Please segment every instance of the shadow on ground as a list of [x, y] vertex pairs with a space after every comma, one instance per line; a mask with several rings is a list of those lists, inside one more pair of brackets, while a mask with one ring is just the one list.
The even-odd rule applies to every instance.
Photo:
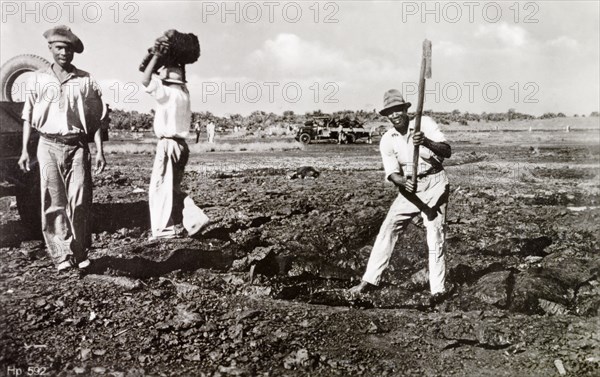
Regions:
[[25, 241], [38, 240], [42, 240], [42, 235], [32, 232], [22, 225], [20, 220], [12, 220], [5, 223], [0, 226], [0, 248], [11, 247], [20, 247], [21, 242]]
[[123, 228], [131, 229], [136, 227], [140, 227], [144, 229], [149, 228], [150, 221], [149, 218], [149, 209], [147, 200], [128, 203], [96, 203], [93, 205], [92, 214], [93, 233], [108, 232], [114, 232]]
[[[111, 232], [111, 233], [123, 228], [132, 229], [138, 227], [144, 229], [149, 228], [149, 213], [147, 200], [130, 203], [94, 203], [92, 210], [92, 233]], [[9, 247], [19, 247], [22, 241], [43, 240], [42, 232], [37, 232], [31, 231], [21, 223], [20, 219], [7, 221], [0, 226], [0, 248]]]
[[155, 261], [141, 257], [125, 258], [106, 256], [94, 260], [87, 273], [101, 275], [109, 272], [134, 278], [142, 278], [158, 277], [177, 270], [186, 271], [194, 271], [198, 269], [212, 269], [221, 271], [225, 271], [229, 269], [233, 260], [230, 256], [224, 254], [220, 251], [203, 251], [196, 249], [185, 248], [175, 250], [165, 261]]

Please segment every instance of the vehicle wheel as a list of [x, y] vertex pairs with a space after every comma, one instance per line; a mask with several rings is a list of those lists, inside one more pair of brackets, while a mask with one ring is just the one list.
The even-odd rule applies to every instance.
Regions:
[[299, 140], [304, 144], [309, 144], [311, 140], [310, 134], [304, 133], [300, 135]]
[[356, 136], [353, 134], [347, 134], [346, 137], [346, 142], [347, 144], [351, 144], [355, 142], [356, 140]]
[[0, 69], [1, 88], [0, 99], [2, 101], [12, 102], [12, 86], [20, 75], [27, 72], [35, 71], [49, 67], [50, 63], [45, 59], [36, 55], [30, 54], [22, 54], [14, 57], [5, 62]]
[[36, 170], [29, 173], [26, 181], [27, 187], [19, 190], [16, 195], [17, 207], [21, 221], [25, 228], [29, 231], [31, 235], [37, 238], [41, 238], [41, 199], [40, 188], [39, 171], [36, 166]]

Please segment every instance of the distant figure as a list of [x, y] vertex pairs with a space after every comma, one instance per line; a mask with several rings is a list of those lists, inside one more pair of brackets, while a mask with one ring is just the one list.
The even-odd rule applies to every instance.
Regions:
[[567, 133], [570, 132], [570, 125], [567, 125], [566, 127], [566, 131]]
[[530, 125], [529, 130], [529, 132], [532, 132], [532, 128]]
[[194, 126], [194, 130], [196, 134], [196, 143], [198, 143], [199, 142], [200, 132], [201, 129], [199, 121], [195, 121]]
[[344, 125], [342, 122], [340, 122], [338, 128], [338, 144], [342, 144], [346, 143], [346, 135], [343, 129]]
[[207, 133], [207, 137], [208, 143], [213, 144], [214, 144], [215, 129], [215, 125], [211, 119], [208, 124], [206, 126]]

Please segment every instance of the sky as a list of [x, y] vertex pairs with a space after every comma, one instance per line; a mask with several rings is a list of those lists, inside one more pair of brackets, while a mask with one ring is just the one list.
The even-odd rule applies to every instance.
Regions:
[[[208, 111], [219, 116], [237, 113], [246, 115], [256, 110], [279, 113], [289, 110], [302, 114], [309, 111], [380, 110], [385, 90], [397, 88], [416, 108], [423, 39], [432, 41], [432, 78], [427, 80], [424, 109], [433, 111], [504, 112], [511, 109], [538, 116], [547, 112], [588, 115], [600, 108], [600, 1], [587, 1], [498, 1], [494, 2], [384, 1], [248, 1], [244, 2], [204, 1], [111, 1], [1, 2], [0, 59], [2, 63], [19, 54], [35, 54], [51, 60], [43, 32], [57, 25], [68, 25], [83, 42], [86, 49], [72, 61], [78, 68], [88, 71], [101, 85], [105, 101], [114, 108], [147, 112], [153, 107], [152, 98], [144, 92], [138, 67], [152, 42], [169, 28], [197, 35], [201, 45], [201, 58], [186, 68], [193, 111]], [[18, 98], [18, 84], [14, 89]]]

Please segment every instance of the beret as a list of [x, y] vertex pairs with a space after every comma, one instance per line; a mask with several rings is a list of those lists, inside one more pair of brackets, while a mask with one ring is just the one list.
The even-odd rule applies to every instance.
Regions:
[[69, 27], [62, 25], [60, 25], [55, 27], [44, 32], [43, 36], [47, 39], [48, 43], [61, 42], [67, 43], [71, 45], [75, 53], [79, 53], [83, 52], [84, 48], [83, 44], [79, 38], [73, 33]]

